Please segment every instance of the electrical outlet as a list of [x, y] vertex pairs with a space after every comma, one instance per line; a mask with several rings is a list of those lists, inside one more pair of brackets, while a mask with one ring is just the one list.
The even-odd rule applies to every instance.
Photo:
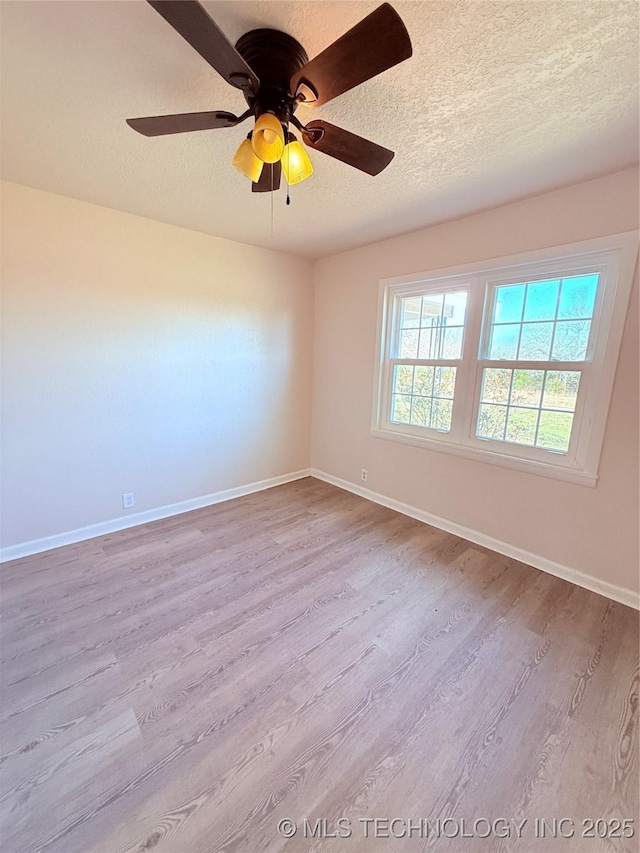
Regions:
[[134, 493], [122, 493], [122, 504], [124, 509], [133, 508], [135, 504]]
[[367, 482], [368, 478], [368, 470], [364, 468], [362, 469], [361, 470], [361, 479], [363, 482]]

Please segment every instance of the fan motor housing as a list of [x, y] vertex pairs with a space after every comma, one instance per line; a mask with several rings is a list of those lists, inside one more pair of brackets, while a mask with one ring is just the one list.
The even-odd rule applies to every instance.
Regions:
[[290, 114], [294, 112], [297, 105], [295, 99], [290, 96], [289, 89], [290, 80], [294, 73], [308, 63], [308, 56], [301, 44], [293, 37], [277, 29], [261, 28], [246, 32], [237, 42], [235, 47], [260, 80], [260, 89], [253, 95], [244, 94], [247, 102], [257, 115], [267, 111], [274, 112], [283, 122], [287, 122]]

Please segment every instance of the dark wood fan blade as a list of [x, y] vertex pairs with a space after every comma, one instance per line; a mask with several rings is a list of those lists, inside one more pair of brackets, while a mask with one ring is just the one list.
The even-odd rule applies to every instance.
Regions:
[[249, 110], [242, 116], [238, 117], [228, 112], [222, 111], [210, 111], [191, 113], [126, 119], [128, 125], [138, 132], [148, 137], [230, 127], [235, 126], [251, 114]]
[[233, 45], [210, 17], [203, 7], [195, 0], [148, 0], [149, 4], [222, 76], [229, 83], [237, 88], [250, 92], [256, 92], [259, 86], [258, 78]]
[[291, 79], [291, 93], [296, 94], [300, 82], [309, 85], [318, 94], [313, 106], [323, 104], [412, 56], [412, 47], [408, 33], [399, 15], [389, 4], [385, 3], [364, 19], [293, 75]]
[[303, 138], [306, 144], [311, 147], [373, 176], [377, 175], [390, 163], [394, 156], [394, 152], [355, 134], [322, 120], [312, 120], [302, 130]]
[[252, 192], [271, 192], [279, 189], [281, 177], [281, 165], [279, 161], [273, 164], [264, 164], [261, 175], [258, 183], [252, 183]]

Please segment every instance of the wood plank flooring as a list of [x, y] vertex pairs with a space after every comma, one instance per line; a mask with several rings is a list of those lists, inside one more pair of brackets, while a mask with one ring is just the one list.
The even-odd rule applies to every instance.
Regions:
[[[247, 497], [14, 562], [2, 567], [0, 810], [2, 853], [155, 851], [167, 853], [294, 851], [537, 851], [638, 851], [638, 612], [310, 478]], [[297, 822], [297, 834], [287, 839], [277, 828], [284, 818]]]

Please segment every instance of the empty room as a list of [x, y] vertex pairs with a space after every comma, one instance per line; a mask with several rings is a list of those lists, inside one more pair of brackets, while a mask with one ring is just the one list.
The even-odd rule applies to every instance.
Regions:
[[1, 235], [0, 844], [3, 853], [369, 853], [636, 853], [640, 849], [639, 286], [639, 10], [637, 0], [278, 0], [0, 0]]

